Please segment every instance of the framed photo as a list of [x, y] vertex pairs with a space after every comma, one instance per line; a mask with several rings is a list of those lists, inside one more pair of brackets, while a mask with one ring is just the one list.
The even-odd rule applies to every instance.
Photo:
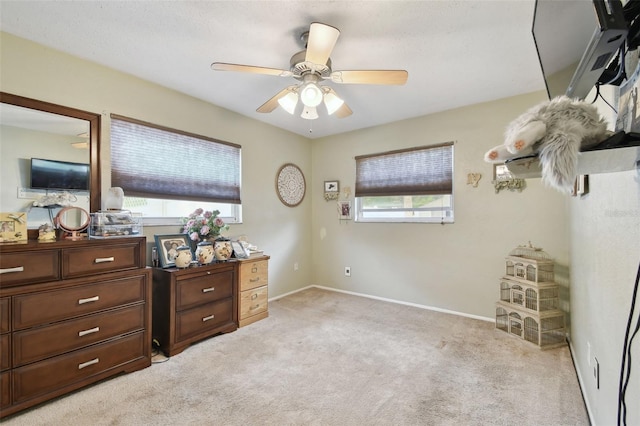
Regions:
[[161, 268], [175, 267], [175, 258], [177, 254], [177, 248], [183, 245], [191, 246], [187, 234], [173, 234], [171, 235], [154, 235], [160, 264]]
[[249, 258], [249, 256], [242, 245], [239, 241], [231, 241], [231, 243], [235, 257], [241, 259], [245, 259]]
[[337, 181], [325, 181], [324, 184], [324, 192], [327, 193], [334, 192], [338, 192], [339, 190], [339, 182]]
[[505, 164], [494, 164], [494, 173], [493, 180], [496, 181], [501, 181], [508, 180], [513, 178], [513, 176]]
[[11, 213], [0, 213], [0, 242], [12, 242], [25, 241], [28, 239], [27, 228], [27, 212], [13, 212]]
[[343, 220], [351, 219], [352, 217], [351, 201], [338, 201], [338, 209], [339, 217], [342, 221]]

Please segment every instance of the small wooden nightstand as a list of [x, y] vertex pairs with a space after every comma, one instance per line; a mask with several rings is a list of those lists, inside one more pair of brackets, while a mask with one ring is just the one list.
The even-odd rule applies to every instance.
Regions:
[[240, 294], [238, 307], [239, 325], [241, 327], [245, 326], [268, 317], [268, 266], [269, 256], [263, 256], [252, 258], [239, 260], [239, 278], [238, 276]]

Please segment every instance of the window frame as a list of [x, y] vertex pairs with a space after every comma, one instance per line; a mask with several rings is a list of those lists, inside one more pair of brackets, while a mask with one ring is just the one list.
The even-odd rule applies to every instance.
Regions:
[[[455, 168], [455, 149], [454, 151], [455, 141], [425, 146], [420, 146], [397, 150], [371, 154], [356, 157], [356, 161], [363, 159], [397, 155], [400, 156], [404, 153], [408, 155], [413, 152], [446, 147], [450, 147], [451, 174], [450, 185], [450, 193], [439, 194], [426, 190], [424, 194], [418, 194], [413, 191], [409, 194], [394, 193], [383, 195], [366, 194], [359, 196], [355, 196], [355, 221], [365, 223], [437, 223], [442, 224], [455, 222], [454, 196], [455, 188], [454, 176]], [[449, 203], [441, 203], [440, 207], [394, 208], [366, 209], [363, 205], [363, 198], [376, 197], [388, 197], [393, 196], [404, 197], [426, 196], [431, 195], [448, 197]], [[390, 212], [396, 213], [429, 211], [442, 210], [443, 214], [432, 217], [408, 216], [394, 217], [390, 215], [377, 217], [366, 217], [366, 212], [377, 212], [381, 213]], [[356, 188], [358, 180], [358, 171], [356, 171]]]

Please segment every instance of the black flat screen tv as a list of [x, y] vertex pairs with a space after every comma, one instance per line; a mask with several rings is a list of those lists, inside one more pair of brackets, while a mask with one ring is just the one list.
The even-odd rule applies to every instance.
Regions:
[[90, 173], [89, 164], [35, 158], [31, 158], [31, 181], [30, 188], [35, 189], [77, 190], [89, 191]]
[[621, 0], [536, 0], [532, 31], [549, 98], [564, 95], [583, 100], [598, 82], [605, 84], [601, 79], [607, 67], [615, 58], [628, 33], [628, 26], [624, 16]]

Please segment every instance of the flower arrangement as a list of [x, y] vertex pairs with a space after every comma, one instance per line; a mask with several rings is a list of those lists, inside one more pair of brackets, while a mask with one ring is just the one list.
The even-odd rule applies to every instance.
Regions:
[[195, 242], [212, 238], [217, 238], [222, 230], [228, 230], [229, 226], [220, 218], [217, 216], [221, 213], [217, 210], [211, 211], [205, 211], [201, 208], [198, 208], [187, 217], [182, 219], [183, 225], [182, 232], [188, 235], [191, 241]]

